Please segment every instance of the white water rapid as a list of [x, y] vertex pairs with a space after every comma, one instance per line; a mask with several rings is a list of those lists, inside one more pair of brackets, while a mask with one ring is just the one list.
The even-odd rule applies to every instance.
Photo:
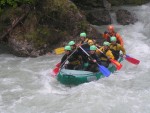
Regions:
[[[92, 82], [83, 84], [75, 87], [67, 87], [61, 84], [54, 78], [50, 76], [50, 71], [54, 68], [55, 64], [59, 62], [61, 55], [53, 55], [49, 56], [47, 55], [36, 58], [23, 58], [17, 57], [7, 54], [0, 54], [0, 113], [150, 113], [150, 4], [140, 6], [132, 7], [122, 7], [134, 12], [137, 16], [139, 21], [133, 25], [128, 25], [124, 26], [116, 24], [114, 25], [117, 31], [120, 33], [124, 40], [128, 56], [129, 55], [140, 60], [142, 62], [137, 66], [132, 64], [124, 60], [122, 64], [123, 64], [123, 68], [119, 71], [111, 75], [110, 77], [101, 79], [97, 81]], [[103, 31], [106, 29], [106, 26], [102, 26], [97, 29]]]

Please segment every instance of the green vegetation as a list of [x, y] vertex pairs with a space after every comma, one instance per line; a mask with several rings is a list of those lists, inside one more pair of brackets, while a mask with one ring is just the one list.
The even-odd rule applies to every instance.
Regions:
[[15, 7], [19, 6], [23, 4], [32, 4], [36, 1], [34, 0], [0, 0], [0, 15], [2, 13], [3, 9], [10, 7]]
[[[8, 43], [16, 45], [15, 43], [16, 43], [20, 46], [14, 46], [16, 47], [15, 51], [20, 53], [19, 49], [17, 48], [26, 48], [25, 52], [22, 52], [22, 54], [29, 55], [31, 51], [41, 50], [48, 51], [59, 46], [63, 46], [67, 43], [65, 41], [69, 40], [71, 38], [75, 37], [79, 35], [80, 31], [85, 31], [89, 28], [88, 23], [85, 18], [79, 11], [77, 7], [69, 0], [0, 0], [0, 8], [2, 12], [0, 15], [1, 16], [0, 21], [0, 36], [1, 36], [7, 32], [9, 28], [11, 28], [23, 14], [29, 11], [25, 17], [25, 18], [20, 21], [14, 29], [10, 33], [8, 38], [10, 37], [16, 41], [17, 42], [11, 42], [12, 40], [6, 40], [6, 42], [8, 41]], [[31, 50], [28, 50], [29, 47]]]

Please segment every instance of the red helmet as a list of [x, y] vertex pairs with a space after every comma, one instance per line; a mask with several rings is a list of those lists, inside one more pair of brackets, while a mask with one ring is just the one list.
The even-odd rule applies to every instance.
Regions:
[[114, 31], [114, 26], [113, 25], [109, 25], [108, 28], [109, 31]]

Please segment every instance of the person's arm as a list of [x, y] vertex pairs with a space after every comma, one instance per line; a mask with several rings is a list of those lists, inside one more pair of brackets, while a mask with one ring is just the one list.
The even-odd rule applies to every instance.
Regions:
[[112, 50], [108, 50], [106, 54], [106, 55], [109, 59], [113, 59], [114, 61], [114, 56], [111, 51]]
[[95, 58], [96, 62], [94, 62], [94, 63], [98, 62], [96, 63], [101, 64], [101, 61], [98, 55], [96, 54], [95, 53]]
[[76, 50], [68, 59], [69, 62], [74, 62], [72, 61], [78, 60], [78, 52]]
[[118, 41], [119, 41], [121, 46], [124, 46], [124, 43], [122, 38], [120, 34], [116, 33], [116, 37]]
[[96, 50], [96, 53], [99, 57], [102, 53], [103, 55], [104, 49], [104, 47], [102, 45], [100, 48]]
[[62, 57], [61, 62], [61, 66], [63, 62], [67, 59], [67, 55], [66, 54]]
[[123, 55], [126, 55], [126, 51], [124, 47], [119, 44], [118, 43], [118, 47], [123, 53]]

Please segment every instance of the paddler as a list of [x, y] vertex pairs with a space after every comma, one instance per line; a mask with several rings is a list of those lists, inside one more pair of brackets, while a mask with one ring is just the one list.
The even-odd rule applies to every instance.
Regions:
[[70, 60], [69, 64], [73, 65], [73, 69], [77, 70], [78, 68], [78, 70], [81, 69], [82, 65], [81, 67], [82, 57], [78, 50], [80, 49], [78, 48], [77, 47], [74, 41], [70, 41], [68, 44], [71, 48], [71, 52], [74, 52], [70, 58], [68, 59]]
[[[64, 50], [65, 48], [65, 53], [61, 60], [61, 69], [63, 66], [67, 69], [69, 69], [73, 70], [76, 65], [73, 63], [76, 59], [73, 58], [73, 54], [71, 50], [71, 46], [65, 46]], [[68, 60], [68, 64], [65, 64], [67, 60]]]
[[115, 32], [114, 27], [113, 25], [110, 25], [107, 27], [108, 31], [105, 31], [103, 35], [103, 38], [107, 39], [105, 40], [111, 43], [110, 39], [112, 36], [116, 37], [116, 42], [120, 44], [122, 46], [124, 46], [124, 43], [122, 38], [119, 33]]
[[[93, 72], [98, 72], [98, 67], [97, 63], [100, 64], [100, 60], [97, 54], [96, 53], [96, 49], [97, 49], [95, 45], [91, 45], [93, 46], [90, 46], [90, 50], [89, 55], [92, 57], [87, 57], [87, 68], [85, 70]], [[87, 55], [86, 54], [86, 56], [87, 56]]]
[[106, 41], [104, 43], [103, 41], [103, 46], [99, 49], [96, 50], [96, 52], [98, 55], [100, 59], [101, 63], [101, 65], [106, 66], [104, 67], [108, 67], [110, 63], [110, 59], [114, 60], [114, 56], [111, 51], [109, 47], [110, 45], [110, 43]]
[[81, 39], [79, 43], [80, 45], [85, 44], [87, 44], [89, 39], [87, 38], [87, 34], [85, 32], [81, 32], [83, 33], [80, 33], [80, 39]]
[[115, 60], [118, 60], [120, 55], [120, 51], [122, 51], [124, 59], [126, 56], [126, 51], [124, 47], [117, 43], [117, 41], [116, 36], [115, 38], [114, 36], [110, 38], [111, 44], [110, 45], [110, 49], [112, 52], [115, 58]]

